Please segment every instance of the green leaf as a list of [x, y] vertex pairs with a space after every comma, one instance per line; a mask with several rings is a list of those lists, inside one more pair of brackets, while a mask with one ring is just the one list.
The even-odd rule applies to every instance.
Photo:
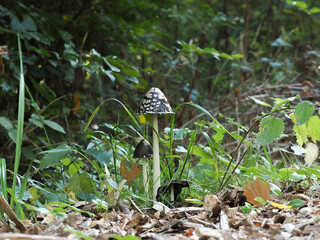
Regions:
[[309, 101], [305, 101], [298, 104], [295, 109], [295, 116], [297, 121], [297, 125], [299, 126], [307, 122], [312, 115], [313, 115], [314, 111], [314, 105]]
[[316, 7], [312, 8], [310, 10], [311, 15], [312, 14], [319, 13], [320, 12], [320, 8]]
[[212, 158], [212, 156], [206, 151], [196, 145], [194, 145], [192, 149], [192, 154], [197, 156], [201, 158], [206, 158], [204, 159]]
[[220, 53], [220, 55], [218, 56], [232, 60], [233, 59], [232, 56], [231, 56], [228, 54], [224, 53]]
[[46, 154], [43, 158], [40, 164], [40, 169], [46, 168], [54, 165], [68, 156], [68, 154], [73, 150], [67, 145], [61, 145], [56, 148], [51, 150], [41, 152], [42, 154]]
[[51, 128], [55, 130], [64, 134], [66, 133], [62, 126], [61, 126], [57, 123], [50, 120], [44, 120], [44, 124], [45, 124]]
[[293, 206], [292, 207], [291, 209], [300, 208], [306, 205], [306, 202], [300, 199], [295, 199], [286, 204], [289, 206]]
[[307, 129], [308, 131], [308, 135], [312, 140], [315, 144], [315, 142], [320, 140], [320, 120], [319, 116], [312, 116], [306, 124]]
[[83, 193], [94, 193], [95, 189], [93, 182], [88, 173], [84, 172], [79, 174], [74, 174], [68, 181], [68, 183], [69, 189], [77, 195]]
[[[186, 137], [189, 132], [190, 134], [190, 130], [187, 128], [177, 129], [179, 128], [174, 128], [173, 131], [173, 139], [176, 140], [182, 140]], [[170, 134], [170, 130], [172, 129], [169, 128], [165, 128], [164, 130], [166, 134]]]
[[13, 129], [13, 125], [9, 119], [5, 117], [0, 117], [0, 126], [1, 124], [3, 128], [4, 127], [7, 131], [9, 131]]
[[204, 204], [201, 200], [197, 199], [191, 199], [187, 198], [186, 200], [185, 198], [186, 203], [196, 204], [200, 205], [204, 205]]
[[115, 80], [115, 76], [111, 73], [113, 72], [109, 70], [105, 70], [102, 66], [100, 68], [101, 72], [108, 76], [113, 83]]
[[308, 7], [308, 6], [305, 2], [301, 1], [293, 1], [293, 5], [294, 5], [298, 7], [303, 9], [307, 9]]
[[231, 55], [233, 59], [236, 59], [243, 58], [243, 55], [241, 54], [234, 54], [232, 55]]
[[112, 238], [113, 238], [117, 240], [141, 240], [140, 238], [135, 236], [129, 235], [128, 235], [124, 237], [123, 237], [119, 235], [110, 235], [107, 237]]
[[253, 97], [249, 96], [250, 100], [251, 99], [256, 103], [263, 106], [270, 107], [271, 107], [271, 105], [267, 103]]
[[240, 206], [241, 210], [244, 214], [248, 214], [249, 213], [253, 210], [255, 209], [252, 205], [246, 202], [245, 205], [246, 206]]
[[288, 103], [294, 100], [299, 96], [297, 95], [298, 96], [291, 97], [284, 99], [278, 98], [274, 98], [272, 99], [276, 102], [273, 104], [276, 104], [273, 108], [271, 112], [273, 112], [277, 110], [287, 103]]
[[103, 57], [104, 62], [110, 67], [111, 71], [118, 72], [120, 72], [120, 69], [119, 68], [114, 66], [110, 64], [106, 57]]
[[259, 127], [260, 131], [256, 138], [255, 143], [255, 145], [265, 145], [270, 143], [275, 140], [280, 138], [282, 133], [283, 133], [284, 128], [284, 124], [282, 119], [273, 117], [274, 116], [266, 116], [261, 122]]
[[14, 16], [11, 22], [11, 25], [12, 29], [18, 32], [26, 32], [28, 31], [35, 32], [37, 29], [33, 20], [29, 15], [23, 15], [23, 20], [21, 23], [19, 20], [16, 16]]
[[254, 200], [260, 203], [264, 206], [269, 202], [267, 201], [266, 201], [261, 197], [255, 197]]

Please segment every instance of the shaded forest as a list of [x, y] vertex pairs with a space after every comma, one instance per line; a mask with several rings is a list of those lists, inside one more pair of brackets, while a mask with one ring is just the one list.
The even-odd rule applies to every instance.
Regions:
[[[205, 196], [234, 186], [243, 187], [252, 179], [260, 178], [271, 184], [271, 192], [278, 195], [293, 182], [303, 183], [308, 189], [317, 186], [320, 175], [318, 168], [319, 115], [320, 29], [320, 2], [315, 0], [296, 1], [290, 0], [228, 0], [166, 0], [162, 1], [128, 0], [16, 1], [3, 0], [0, 4], [0, 144], [1, 193], [20, 218], [35, 218], [36, 209], [55, 201], [65, 204], [71, 200], [95, 203], [103, 212], [119, 207], [119, 202], [129, 205], [128, 198], [132, 199], [140, 208], [150, 207], [158, 192], [157, 200], [170, 207], [185, 205], [188, 198], [191, 204], [203, 204]], [[173, 114], [158, 116], [159, 132], [155, 131], [155, 124], [152, 114], [137, 114], [142, 99], [152, 87], [160, 88], [170, 105]], [[136, 147], [142, 138], [152, 147], [159, 141], [161, 175], [158, 180], [161, 187], [154, 190], [153, 159], [147, 154], [138, 154]]]

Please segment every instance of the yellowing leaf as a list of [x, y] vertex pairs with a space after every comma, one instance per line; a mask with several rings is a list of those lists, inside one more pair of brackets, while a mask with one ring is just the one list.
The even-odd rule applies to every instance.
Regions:
[[145, 124], [147, 120], [145, 116], [146, 115], [139, 115], [139, 121], [141, 124]]
[[301, 147], [306, 141], [307, 143], [307, 137], [308, 131], [306, 125], [307, 124], [304, 124], [300, 126], [294, 125], [293, 130], [295, 131], [298, 145]]
[[262, 206], [262, 204], [254, 199], [257, 197], [261, 197], [264, 201], [269, 201], [271, 200], [270, 191], [270, 187], [269, 183], [263, 184], [262, 180], [259, 178], [257, 178], [256, 181], [251, 180], [244, 188], [244, 193], [246, 197], [248, 202], [253, 203], [251, 204]]
[[320, 140], [320, 127], [319, 129], [320, 124], [320, 120], [319, 116], [312, 116], [306, 124], [307, 128], [309, 132], [308, 136], [311, 137], [312, 140], [315, 144], [315, 142]]
[[292, 208], [292, 206], [284, 205], [278, 203], [272, 202], [270, 202], [270, 206], [271, 204], [274, 208], [283, 209], [288, 209]]

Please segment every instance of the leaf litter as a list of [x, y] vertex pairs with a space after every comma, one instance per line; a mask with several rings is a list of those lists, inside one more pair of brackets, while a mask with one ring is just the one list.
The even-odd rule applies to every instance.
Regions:
[[[159, 240], [166, 239], [242, 239], [320, 239], [320, 225], [319, 221], [320, 209], [320, 198], [311, 192], [297, 193], [294, 188], [290, 193], [285, 191], [279, 196], [272, 196], [268, 195], [268, 185], [262, 183], [261, 178], [251, 182], [244, 188], [229, 186], [232, 190], [226, 189], [214, 195], [208, 195], [203, 199], [204, 205], [188, 205], [171, 209], [157, 201], [154, 208], [140, 209], [131, 198], [127, 201], [117, 201], [121, 204], [126, 206], [124, 212], [120, 211], [123, 207], [115, 208], [111, 211], [104, 211], [95, 204], [83, 201], [74, 203], [73, 209], [59, 204], [46, 207], [52, 211], [36, 211], [36, 221], [23, 221], [28, 230], [24, 233], [12, 233], [12, 223], [3, 221], [0, 224], [0, 239], [108, 239], [112, 238], [125, 239], [131, 236], [131, 239], [155, 239]], [[244, 209], [252, 197], [260, 197], [267, 201], [272, 200], [274, 204], [267, 203], [264, 207], [259, 202], [251, 206], [251, 211], [244, 213]], [[244, 193], [248, 187], [253, 195], [247, 201]], [[283, 208], [288, 201], [292, 202], [290, 209]], [[62, 212], [54, 211], [55, 208]]]

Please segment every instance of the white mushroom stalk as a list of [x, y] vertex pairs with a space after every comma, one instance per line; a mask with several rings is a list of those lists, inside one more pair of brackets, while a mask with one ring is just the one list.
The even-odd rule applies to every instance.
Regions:
[[149, 114], [153, 115], [153, 159], [153, 200], [156, 200], [157, 191], [160, 186], [160, 168], [159, 145], [158, 121], [158, 115], [167, 114], [173, 114], [171, 107], [167, 100], [165, 96], [160, 89], [153, 87], [146, 94], [139, 106], [137, 113], [142, 115]]
[[154, 152], [153, 157], [153, 197], [154, 201], [156, 199], [157, 191], [160, 186], [160, 159], [159, 152], [158, 129], [158, 119], [157, 115], [153, 115], [153, 154]]

